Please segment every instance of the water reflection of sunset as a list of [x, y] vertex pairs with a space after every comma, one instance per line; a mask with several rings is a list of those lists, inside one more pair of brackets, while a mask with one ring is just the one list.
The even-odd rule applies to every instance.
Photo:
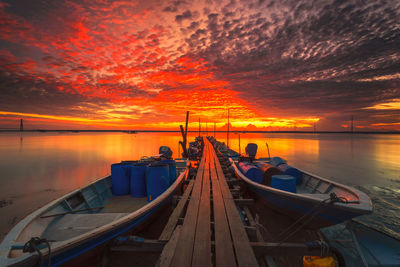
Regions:
[[[285, 138], [284, 135], [272, 134], [240, 134], [240, 141], [241, 151], [243, 155], [245, 152], [245, 146], [249, 143], [256, 143], [258, 147], [257, 157], [268, 157], [268, 152], [266, 144], [267, 142], [269, 148], [271, 157], [278, 156], [290, 159], [304, 155], [310, 156], [317, 160], [319, 155], [319, 139], [293, 138]], [[229, 143], [231, 148], [239, 152], [239, 138], [238, 134], [230, 134], [230, 141]]]

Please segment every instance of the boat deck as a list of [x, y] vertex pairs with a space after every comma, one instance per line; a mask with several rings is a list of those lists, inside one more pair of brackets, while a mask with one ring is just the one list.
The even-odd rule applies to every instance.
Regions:
[[126, 215], [126, 213], [95, 213], [91, 214], [67, 214], [56, 220], [50, 224], [40, 238], [45, 238], [52, 241], [63, 241], [83, 234], [89, 231], [93, 230], [106, 224], [116, 220]]
[[123, 217], [129, 213], [139, 209], [148, 203], [146, 197], [138, 198], [133, 198], [129, 195], [125, 196], [114, 196], [106, 200], [105, 204], [99, 213], [93, 213], [91, 210], [85, 213], [67, 214], [54, 219], [49, 225], [40, 237], [50, 240], [57, 241], [63, 241], [83, 234]]
[[148, 197], [142, 197], [140, 198], [136, 197], [134, 198], [129, 195], [125, 195], [123, 196], [114, 196], [106, 200], [106, 202], [103, 208], [100, 212], [103, 213], [130, 213], [134, 211], [139, 209], [144, 206], [148, 203], [147, 198]]

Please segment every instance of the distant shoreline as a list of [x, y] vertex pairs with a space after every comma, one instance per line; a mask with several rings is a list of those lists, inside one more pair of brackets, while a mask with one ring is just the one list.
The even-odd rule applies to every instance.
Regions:
[[[117, 133], [118, 132], [131, 134], [142, 133], [181, 133], [177, 130], [64, 130], [66, 129], [53, 130], [39, 129], [25, 130], [21, 131], [16, 129], [0, 129], [0, 133], [3, 132], [21, 132], [19, 133], [28, 132], [59, 132], [65, 133], [69, 132], [74, 133], [89, 132], [87, 133], [102, 132], [108, 132], [113, 133], [113, 132]], [[355, 131], [353, 132], [345, 131], [288, 131], [229, 131], [233, 134], [246, 133], [279, 133], [302, 134], [362, 134], [400, 134], [400, 131], [389, 131], [383, 132], [379, 131]], [[188, 130], [189, 133], [198, 133], [198, 130]], [[207, 132], [213, 135], [214, 131], [201, 131], [202, 134]], [[225, 133], [228, 131], [215, 131], [217, 133]]]

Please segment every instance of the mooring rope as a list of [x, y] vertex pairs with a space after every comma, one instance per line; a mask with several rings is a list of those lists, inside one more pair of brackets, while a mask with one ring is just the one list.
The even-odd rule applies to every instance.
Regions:
[[50, 244], [48, 240], [44, 238], [34, 237], [32, 237], [29, 241], [25, 243], [23, 248], [23, 252], [29, 252], [31, 253], [36, 251], [38, 253], [39, 257], [40, 266], [44, 267], [43, 266], [43, 256], [40, 250], [39, 246], [42, 244], [46, 244], [48, 248], [48, 266], [51, 266], [51, 248]]
[[[345, 202], [342, 198], [338, 197], [335, 193], [331, 193], [329, 198], [326, 199], [321, 202], [308, 212], [306, 213], [298, 219], [292, 224], [282, 232], [280, 233], [276, 239], [288, 233], [279, 243], [278, 246], [280, 245], [288, 239], [298, 232], [310, 222], [322, 209], [325, 205], [326, 204], [332, 204], [336, 202], [340, 202], [344, 203]], [[294, 230], [294, 231], [290, 232], [291, 229], [301, 222], [301, 226]], [[311, 216], [308, 218], [306, 217]]]

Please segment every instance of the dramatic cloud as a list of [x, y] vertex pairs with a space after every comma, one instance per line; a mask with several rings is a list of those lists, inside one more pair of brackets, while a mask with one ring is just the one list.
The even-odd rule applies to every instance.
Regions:
[[192, 115], [223, 126], [228, 108], [230, 108], [234, 127], [268, 129], [301, 127], [311, 129], [316, 121], [320, 130], [339, 130], [349, 126], [349, 117], [354, 116], [358, 129], [400, 129], [400, 108], [396, 104], [400, 98], [400, 2], [394, 1], [212, 1], [189, 2], [185, 1], [153, 1], [69, 0], [45, 1], [12, 0], [0, 2], [0, 114], [6, 121], [23, 116], [50, 119], [60, 115], [59, 126], [68, 116], [71, 120], [82, 118], [96, 120], [96, 127], [174, 128], [182, 121], [186, 110], [192, 111]]

